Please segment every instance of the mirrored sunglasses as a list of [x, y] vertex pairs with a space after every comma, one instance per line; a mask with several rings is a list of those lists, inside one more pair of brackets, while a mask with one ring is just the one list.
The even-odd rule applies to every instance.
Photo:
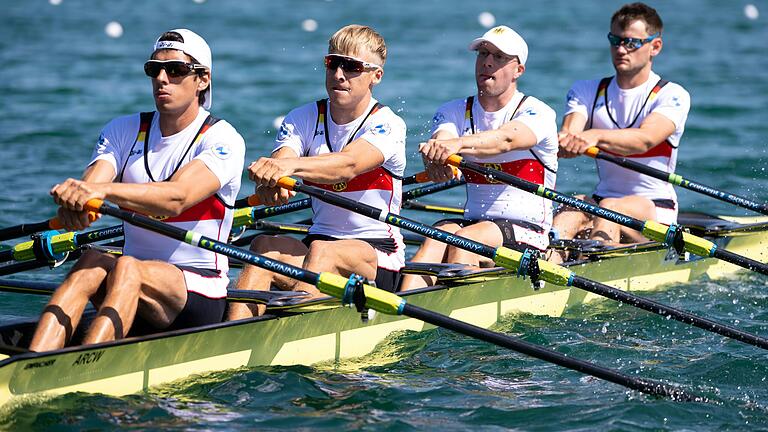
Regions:
[[352, 57], [335, 54], [330, 54], [325, 56], [325, 67], [330, 70], [335, 70], [340, 67], [344, 72], [363, 72], [368, 69], [372, 69], [381, 68], [381, 66], [376, 64], [363, 61], [363, 60]]
[[161, 70], [165, 70], [168, 76], [172, 78], [183, 77], [201, 70], [205, 70], [204, 66], [197, 64], [193, 64], [178, 60], [149, 60], [144, 65], [144, 70], [146, 75], [152, 78], [156, 78], [159, 74]]
[[659, 32], [652, 35], [645, 39], [634, 38], [626, 37], [622, 38], [609, 32], [607, 35], [610, 45], [614, 47], [623, 46], [628, 49], [635, 50], [650, 42], [661, 35]]

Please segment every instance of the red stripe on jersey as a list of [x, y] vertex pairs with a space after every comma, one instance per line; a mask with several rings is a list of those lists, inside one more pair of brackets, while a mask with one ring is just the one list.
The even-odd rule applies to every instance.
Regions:
[[[510, 162], [500, 163], [482, 163], [483, 166], [499, 170], [525, 180], [543, 185], [545, 176], [545, 168], [538, 160], [532, 159], [523, 159]], [[504, 184], [499, 181], [489, 181], [486, 177], [471, 170], [464, 170], [463, 173], [466, 178], [467, 183], [476, 184]]]
[[222, 202], [214, 194], [208, 198], [191, 207], [178, 216], [163, 219], [164, 222], [184, 222], [206, 220], [223, 220], [226, 212], [226, 208]]
[[369, 190], [378, 190], [393, 191], [393, 178], [388, 172], [381, 167], [359, 175], [347, 182], [341, 182], [333, 184], [322, 184], [306, 181], [306, 184], [330, 191], [341, 192], [351, 192]]
[[607, 150], [601, 150], [618, 157], [633, 158], [663, 157], [670, 158], [674, 149], [674, 147], [666, 140], [641, 154], [635, 154], [626, 156], [611, 152]]

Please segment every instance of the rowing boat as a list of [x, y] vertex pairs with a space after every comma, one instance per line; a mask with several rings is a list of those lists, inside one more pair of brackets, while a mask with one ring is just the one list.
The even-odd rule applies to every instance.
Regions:
[[[118, 396], [139, 392], [148, 388], [205, 372], [263, 365], [312, 364], [364, 356], [393, 332], [406, 330], [421, 331], [432, 327], [417, 320], [400, 316], [378, 315], [369, 320], [361, 320], [361, 314], [341, 306], [337, 300], [329, 298], [305, 302], [290, 301], [272, 304], [264, 316], [245, 320], [161, 333], [142, 334], [141, 330], [120, 341], [87, 346], [76, 346], [43, 353], [33, 353], [26, 350], [36, 323], [31, 320], [0, 326], [0, 404], [4, 406], [70, 392], [92, 392]], [[570, 308], [601, 298], [581, 290], [547, 284], [540, 288], [504, 269], [469, 270], [453, 265], [419, 265], [409, 267], [408, 271], [438, 274], [438, 285], [404, 293], [410, 303], [484, 327], [490, 327], [507, 313], [526, 313], [559, 317]], [[718, 278], [735, 273], [739, 267], [714, 259], [681, 255], [655, 243], [613, 248], [597, 248], [581, 244], [582, 259], [567, 265], [578, 274], [625, 290], [642, 291], [657, 289], [668, 284], [685, 282], [705, 277]], [[692, 232], [734, 252], [764, 262], [768, 257], [768, 217], [713, 217], [697, 214], [682, 214], [680, 219]], [[24, 285], [18, 281], [4, 280], [0, 285], [15, 286]], [[80, 328], [86, 327], [90, 317], [86, 317]]]

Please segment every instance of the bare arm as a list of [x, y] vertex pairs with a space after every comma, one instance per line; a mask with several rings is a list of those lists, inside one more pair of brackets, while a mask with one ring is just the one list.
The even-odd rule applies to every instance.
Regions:
[[560, 133], [561, 155], [565, 152], [575, 155], [583, 154], [586, 149], [593, 146], [622, 155], [628, 155], [641, 154], [661, 143], [675, 132], [675, 123], [662, 114], [652, 113], [644, 119], [639, 128], [619, 129], [615, 130], [599, 129], [591, 129], [581, 132], [573, 132], [566, 134]]
[[467, 136], [444, 139], [430, 139], [420, 150], [422, 154], [427, 160], [437, 163], [444, 164], [448, 157], [458, 153], [482, 157], [495, 155], [514, 150], [523, 150], [532, 148], [537, 142], [536, 136], [530, 128], [520, 121], [515, 120], [502, 124], [499, 129], [481, 132]]
[[261, 158], [249, 166], [249, 177], [259, 185], [263, 186], [274, 187], [282, 176], [296, 176], [309, 181], [325, 184], [330, 184], [350, 180], [358, 175], [369, 171], [384, 164], [384, 157], [380, 150], [361, 137], [351, 142], [340, 152], [329, 153], [317, 156], [297, 157], [292, 150], [284, 152], [278, 151], [269, 158]]
[[176, 216], [216, 192], [221, 186], [218, 179], [201, 160], [193, 160], [178, 171], [169, 181], [138, 184], [110, 183], [115, 174], [109, 163], [109, 170], [113, 172], [110, 177], [106, 177], [106, 171], [98, 161], [87, 169], [83, 180], [69, 179], [53, 188], [51, 192], [56, 202], [66, 209], [80, 212], [87, 201], [94, 198], [108, 200], [123, 207], [154, 216]]

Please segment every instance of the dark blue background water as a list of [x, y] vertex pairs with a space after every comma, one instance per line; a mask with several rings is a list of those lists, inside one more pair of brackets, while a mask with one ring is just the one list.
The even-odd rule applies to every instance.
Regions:
[[[46, 192], [61, 179], [80, 176], [101, 127], [114, 116], [153, 109], [149, 83], [141, 68], [160, 32], [186, 26], [205, 36], [214, 51], [214, 113], [235, 125], [247, 141], [249, 161], [269, 153], [274, 134], [273, 120], [294, 107], [324, 96], [322, 60], [330, 34], [349, 22], [372, 25], [386, 38], [389, 51], [384, 82], [375, 91], [378, 98], [401, 114], [408, 124], [409, 173], [421, 170], [415, 150], [435, 109], [441, 102], [474, 93], [473, 56], [466, 44], [486, 30], [477, 20], [480, 12], [492, 12], [498, 24], [509, 24], [526, 38], [531, 52], [520, 90], [539, 97], [561, 113], [565, 94], [573, 81], [611, 75], [606, 34], [610, 15], [622, 3], [553, 1], [528, 2], [404, 1], [375, 2], [353, 1], [90, 1], [63, 0], [58, 6], [42, 0], [22, 1], [3, 0], [0, 33], [0, 95], [0, 226], [47, 219], [56, 210]], [[559, 319], [525, 316], [507, 318], [497, 329], [630, 373], [669, 380], [718, 398], [722, 404], [678, 404], [625, 393], [621, 388], [442, 331], [399, 335], [367, 359], [317, 367], [265, 368], [213, 374], [145, 394], [122, 398], [74, 394], [4, 417], [7, 428], [64, 429], [99, 428], [251, 429], [256, 428], [398, 429], [657, 430], [713, 430], [768, 428], [765, 353], [612, 304], [583, 307]], [[661, 75], [683, 85], [692, 95], [692, 108], [679, 152], [679, 174], [762, 201], [767, 199], [766, 112], [768, 101], [767, 18], [747, 19], [744, 1], [663, 1], [656, 5], [665, 22], [664, 49], [653, 68]], [[657, 299], [767, 335], [765, 277], [742, 276], [732, 280], [681, 285], [652, 296]], [[591, 160], [562, 161], [557, 188], [565, 192], [585, 192], [596, 183]], [[0, 322], [37, 315], [43, 299], [1, 294]], [[688, 192], [680, 192], [682, 208], [733, 214], [747, 213]], [[431, 201], [460, 206], [464, 195], [457, 189]], [[42, 270], [17, 277], [58, 280], [62, 270]], [[103, 29], [109, 21], [119, 21], [125, 30], [121, 38], [109, 38]], [[304, 19], [314, 19], [319, 26], [314, 33], [302, 30]], [[408, 214], [429, 223], [438, 215]], [[768, 15], [768, 3], [759, 2], [756, 8]]]

